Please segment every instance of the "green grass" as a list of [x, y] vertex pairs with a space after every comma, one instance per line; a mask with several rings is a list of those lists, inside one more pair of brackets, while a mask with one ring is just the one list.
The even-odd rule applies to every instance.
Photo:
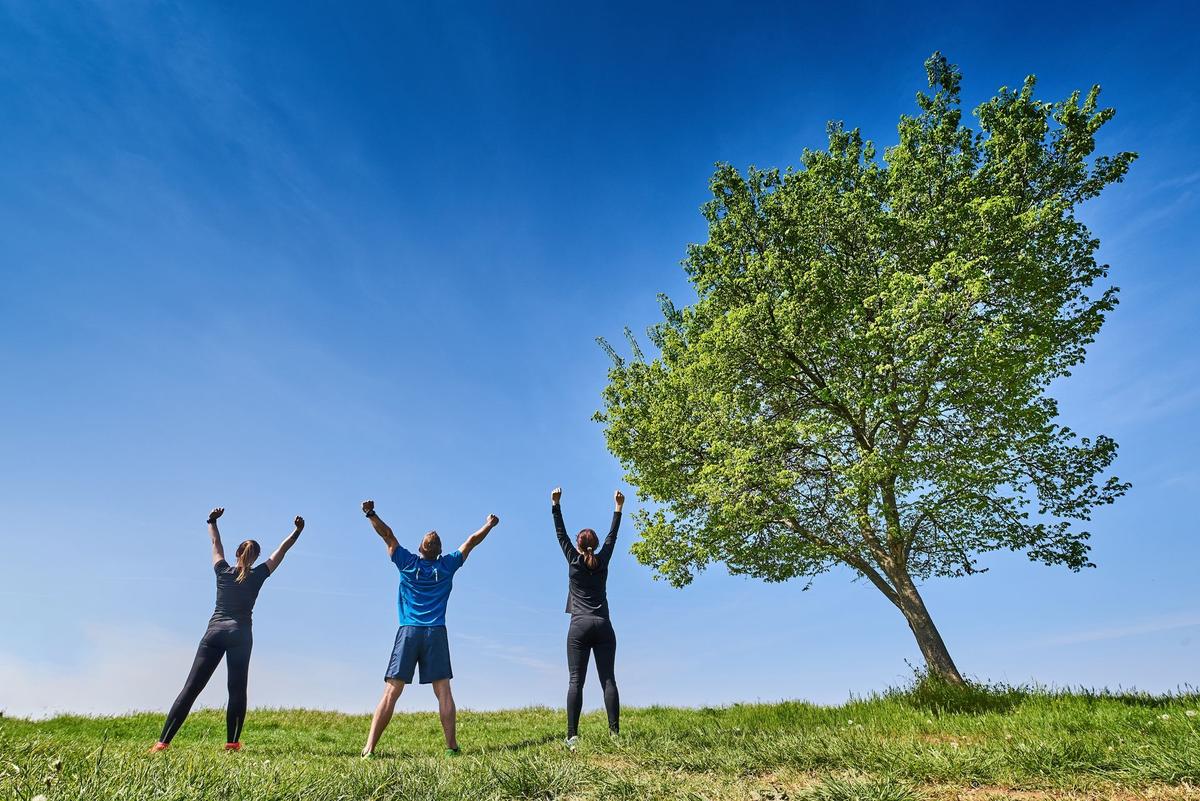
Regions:
[[0, 799], [62, 799], [308, 799], [312, 801], [456, 799], [804, 799], [811, 801], [918, 801], [922, 799], [1079, 798], [1200, 799], [1200, 696], [1048, 692], [1016, 688], [949, 688], [926, 681], [907, 689], [831, 707], [792, 703], [696, 709], [648, 708], [624, 710], [620, 741], [610, 741], [600, 715], [585, 716], [581, 748], [572, 754], [562, 746], [563, 712], [543, 708], [490, 713], [460, 712], [461, 757], [446, 758], [434, 714], [398, 714], [380, 746], [380, 759], [366, 763], [357, 757], [367, 729], [367, 717], [298, 710], [256, 710], [249, 715], [242, 753], [223, 753], [224, 715], [210, 710], [193, 714], [167, 753], [147, 755], [162, 721], [158, 713], [101, 718], [61, 717], [40, 722], [0, 718]]

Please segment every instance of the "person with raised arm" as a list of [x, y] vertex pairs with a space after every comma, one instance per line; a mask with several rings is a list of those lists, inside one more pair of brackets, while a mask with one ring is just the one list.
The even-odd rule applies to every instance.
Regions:
[[567, 635], [567, 659], [569, 671], [569, 683], [567, 695], [567, 747], [574, 750], [578, 742], [578, 725], [582, 707], [582, 694], [590, 655], [594, 654], [597, 671], [602, 687], [610, 735], [619, 735], [619, 695], [615, 677], [616, 636], [611, 623], [606, 588], [609, 564], [614, 551], [625, 498], [620, 489], [614, 492], [615, 507], [609, 531], [601, 546], [595, 531], [589, 528], [580, 530], [574, 543], [568, 537], [560, 506], [562, 490], [559, 486], [552, 491], [552, 514], [558, 542], [568, 564], [569, 587], [565, 611], [572, 616]]
[[420, 684], [431, 684], [438, 702], [447, 755], [454, 756], [461, 753], [456, 736], [456, 709], [451, 689], [452, 672], [445, 619], [454, 576], [472, 552], [499, 522], [497, 515], [489, 514], [483, 526], [465, 540], [457, 551], [443, 555], [440, 537], [436, 531], [426, 533], [415, 555], [400, 545], [389, 526], [376, 514], [374, 501], [368, 500], [362, 503], [363, 512], [388, 549], [389, 557], [400, 573], [398, 597], [399, 627], [384, 679], [385, 689], [373, 715], [367, 741], [362, 752], [363, 759], [373, 758], [380, 737], [392, 718], [395, 706], [406, 684], [411, 684], [419, 666]]
[[207, 521], [212, 547], [212, 564], [216, 577], [216, 596], [215, 609], [200, 643], [191, 669], [183, 688], [170, 709], [158, 741], [150, 751], [157, 752], [167, 749], [221, 660], [226, 659], [229, 695], [226, 712], [226, 751], [241, 750], [240, 738], [246, 715], [248, 675], [252, 646], [252, 611], [262, 585], [276, 570], [299, 537], [305, 525], [302, 516], [295, 517], [293, 531], [263, 564], [253, 565], [260, 553], [260, 545], [254, 540], [243, 541], [236, 550], [236, 566], [230, 566], [226, 560], [217, 521], [225, 511], [219, 507], [212, 510]]

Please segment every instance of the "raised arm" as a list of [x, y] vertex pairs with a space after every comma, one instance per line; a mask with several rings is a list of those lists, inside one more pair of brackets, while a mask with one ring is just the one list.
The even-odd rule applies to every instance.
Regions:
[[469, 556], [470, 552], [482, 542], [488, 534], [499, 522], [499, 518], [493, 514], [489, 514], [483, 526], [469, 537], [460, 547], [460, 551], [464, 561]]
[[294, 530], [277, 548], [271, 555], [266, 562], [269, 572], [274, 573], [288, 551], [297, 541], [304, 527], [305, 523], [304, 519], [300, 516], [296, 516], [294, 522]]
[[552, 492], [552, 514], [557, 538], [564, 555], [568, 562], [574, 561], [578, 554], [577, 550], [568, 537], [561, 511], [560, 502], [562, 491], [562, 487], [557, 487]]
[[384, 542], [388, 549], [389, 556], [393, 554], [399, 545], [390, 527], [379, 518], [375, 511], [373, 499], [362, 502], [362, 509], [374, 529]]
[[607, 563], [615, 547], [617, 537], [622, 515], [622, 510], [625, 497], [620, 490], [616, 490], [614, 494], [614, 504], [615, 506], [609, 533], [607, 535], [598, 554], [603, 563]]
[[225, 508], [217, 507], [212, 510], [207, 521], [209, 533], [212, 545], [212, 563], [214, 566], [225, 559], [220, 533], [216, 521], [223, 513]]

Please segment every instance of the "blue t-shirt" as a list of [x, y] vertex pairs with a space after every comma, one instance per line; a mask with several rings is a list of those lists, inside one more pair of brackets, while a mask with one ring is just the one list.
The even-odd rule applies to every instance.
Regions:
[[422, 559], [398, 545], [390, 558], [400, 572], [400, 579], [398, 599], [399, 619], [400, 626], [444, 626], [447, 603], [452, 588], [453, 574], [464, 564], [464, 557], [459, 550], [441, 556], [433, 561]]

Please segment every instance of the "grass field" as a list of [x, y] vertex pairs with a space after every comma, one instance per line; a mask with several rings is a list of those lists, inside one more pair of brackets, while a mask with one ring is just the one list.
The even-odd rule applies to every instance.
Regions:
[[562, 746], [563, 712], [541, 708], [489, 713], [460, 712], [461, 757], [444, 757], [435, 714], [398, 714], [380, 746], [380, 759], [368, 763], [357, 758], [367, 727], [367, 717], [298, 710], [253, 711], [248, 719], [242, 753], [223, 753], [224, 721], [220, 711], [193, 714], [167, 753], [147, 755], [162, 720], [157, 713], [104, 718], [62, 717], [41, 722], [0, 718], [0, 799], [276, 799], [663, 799], [782, 799], [904, 801], [915, 799], [1099, 798], [1200, 799], [1200, 697], [1037, 692], [1017, 689], [951, 690], [928, 683], [833, 708], [791, 703], [706, 709], [639, 708], [623, 711], [621, 739], [611, 742], [600, 715], [585, 716], [581, 748], [572, 754]]

